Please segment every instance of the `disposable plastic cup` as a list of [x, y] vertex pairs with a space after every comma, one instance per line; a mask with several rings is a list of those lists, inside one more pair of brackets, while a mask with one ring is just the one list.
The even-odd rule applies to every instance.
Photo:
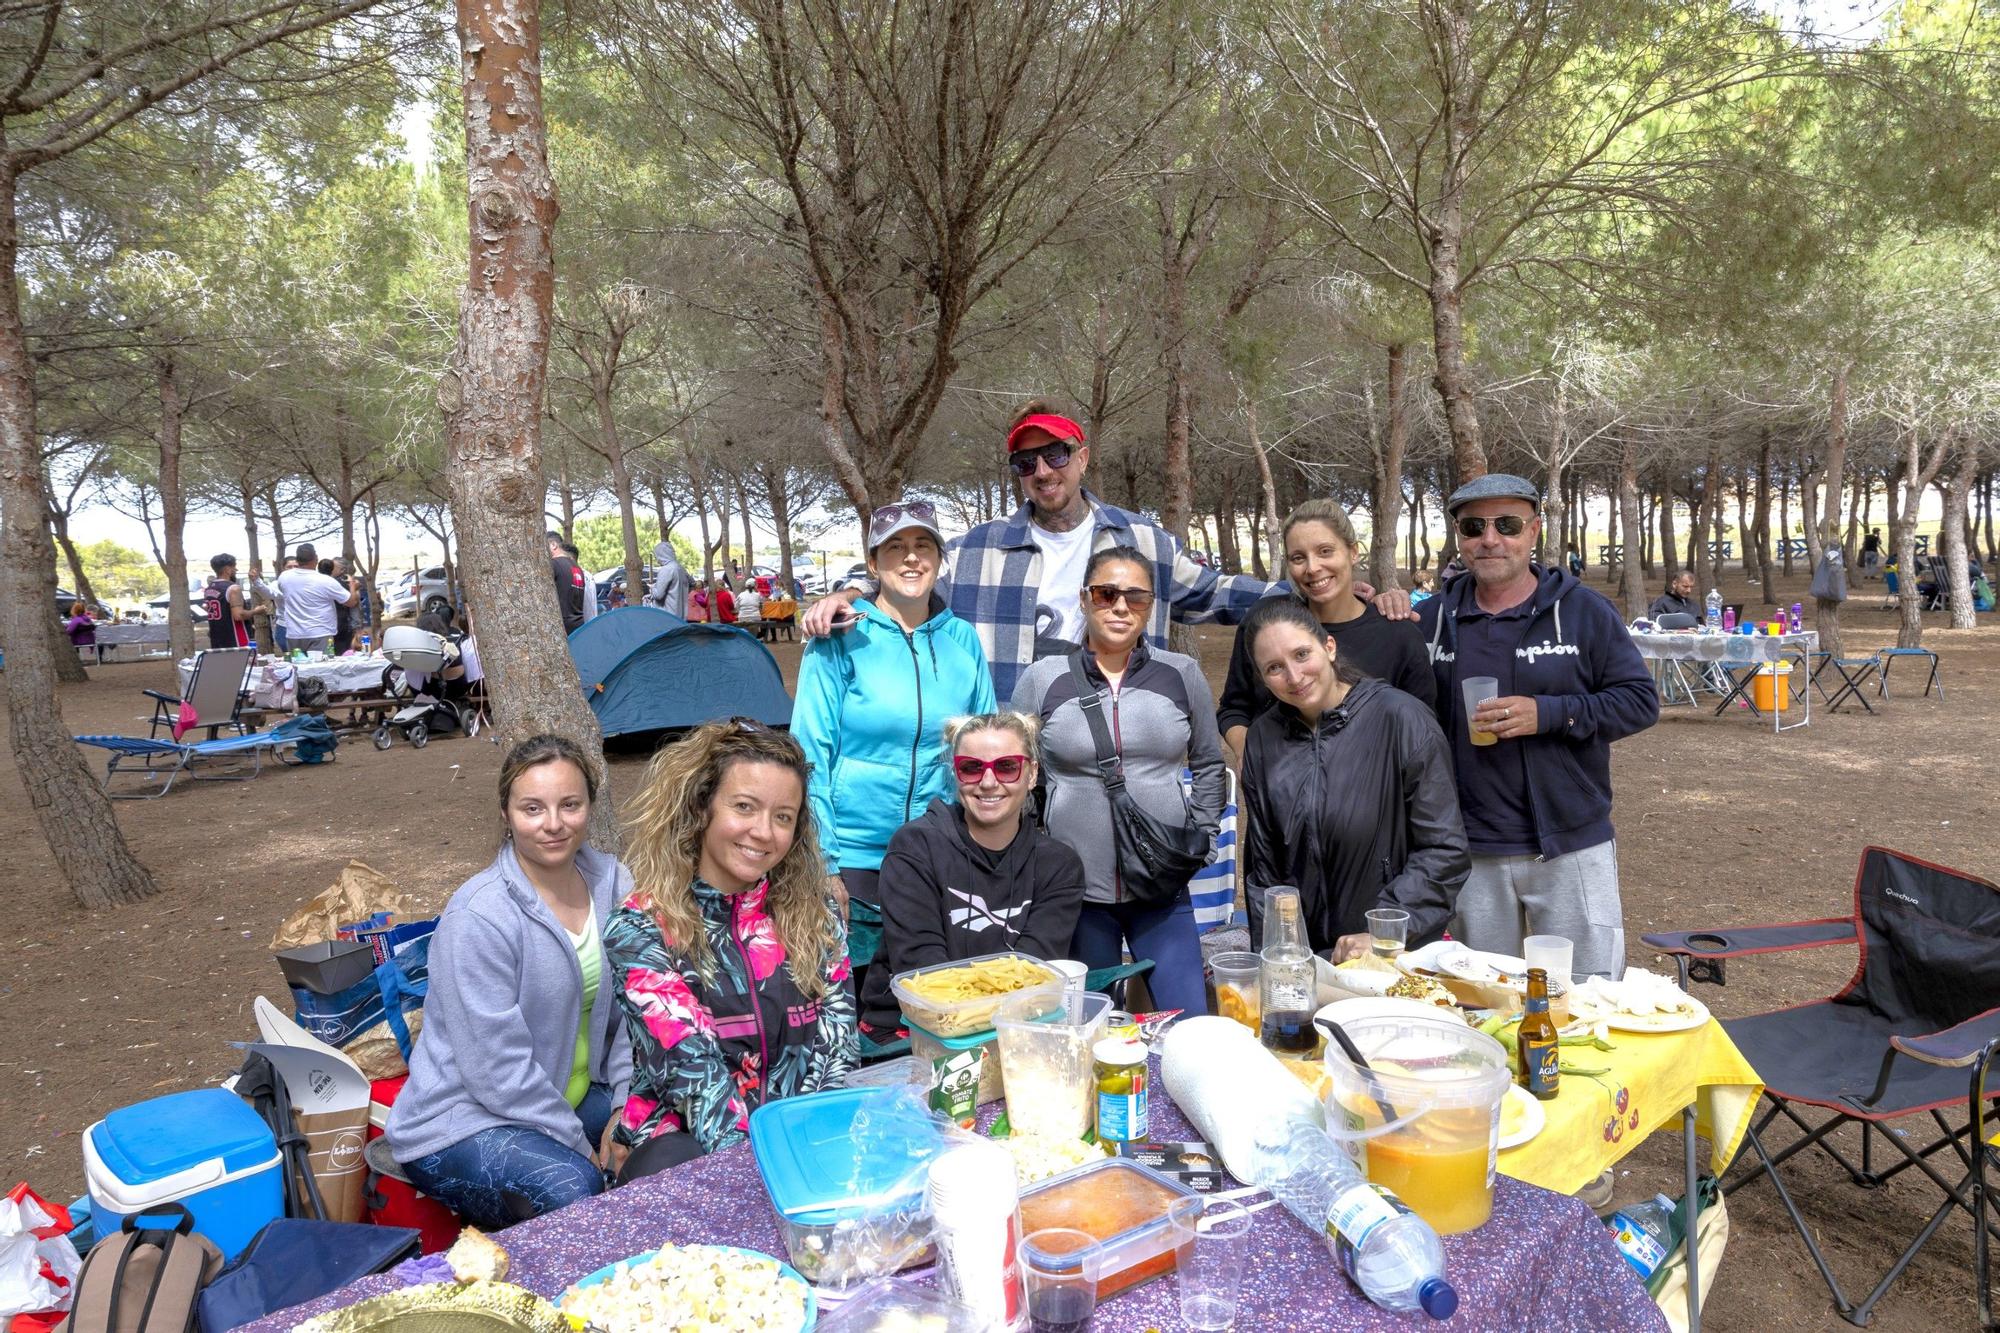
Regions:
[[1082, 1333], [1089, 1328], [1095, 1311], [1102, 1247], [1090, 1233], [1068, 1228], [1046, 1228], [1027, 1235], [1020, 1249], [1031, 1333]]
[[1044, 965], [1058, 975], [1066, 992], [1079, 995], [1084, 991], [1088, 970], [1088, 965], [1080, 961], [1063, 959], [1047, 961]]
[[1497, 743], [1498, 738], [1490, 732], [1478, 729], [1473, 723], [1473, 717], [1480, 703], [1499, 696], [1499, 683], [1495, 677], [1471, 677], [1460, 682], [1468, 728], [1469, 740], [1474, 746], [1485, 746]]
[[1113, 1006], [1109, 996], [1092, 992], [1073, 993], [1050, 987], [1018, 993], [1004, 1002], [995, 1014], [995, 1024], [1010, 1123], [1015, 1133], [1063, 1139], [1081, 1138], [1093, 1125], [1095, 1082], [1091, 1051]]
[[1411, 913], [1403, 909], [1379, 908], [1366, 911], [1365, 916], [1373, 954], [1391, 959], [1405, 950]]
[[1254, 1032], [1259, 1030], [1261, 1017], [1260, 984], [1261, 958], [1256, 952], [1234, 951], [1214, 955], [1209, 963], [1214, 989], [1213, 1012], [1242, 1024]]
[[1512, 1080], [1511, 1065], [1501, 1043], [1456, 1019], [1412, 1014], [1356, 1019], [1341, 1025], [1371, 1068], [1366, 1071], [1350, 1061], [1337, 1043], [1327, 1045], [1323, 1061], [1330, 1080], [1326, 1106], [1328, 1133], [1354, 1154], [1370, 1182], [1385, 1186], [1442, 1235], [1475, 1230], [1490, 1218], [1501, 1101]]
[[1552, 935], [1532, 935], [1523, 940], [1523, 956], [1529, 969], [1540, 968], [1546, 972], [1552, 988], [1566, 989], [1571, 985], [1574, 944], [1570, 938]]
[[1176, 1254], [1176, 1274], [1181, 1321], [1190, 1329], [1210, 1331], [1228, 1330], [1234, 1326], [1247, 1254], [1251, 1215], [1241, 1204], [1203, 1199], [1197, 1196], [1178, 1200], [1168, 1210]]

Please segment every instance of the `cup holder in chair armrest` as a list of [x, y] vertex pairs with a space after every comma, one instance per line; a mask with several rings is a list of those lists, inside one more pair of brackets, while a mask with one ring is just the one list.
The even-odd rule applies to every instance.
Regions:
[[1715, 932], [1688, 933], [1684, 938], [1684, 943], [1691, 953], [1704, 954], [1727, 953], [1733, 951], [1734, 945], [1727, 935]]

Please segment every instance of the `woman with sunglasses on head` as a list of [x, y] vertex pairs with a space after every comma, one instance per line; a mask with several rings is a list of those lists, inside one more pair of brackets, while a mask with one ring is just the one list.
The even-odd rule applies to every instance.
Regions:
[[848, 907], [850, 950], [864, 1013], [893, 1009], [886, 969], [873, 965], [880, 939], [878, 873], [892, 834], [953, 788], [941, 724], [949, 717], [991, 712], [996, 703], [988, 662], [973, 627], [952, 614], [935, 593], [945, 547], [930, 503], [919, 500], [879, 506], [871, 515], [866, 546], [868, 569], [879, 585], [876, 595], [856, 601], [848, 632], [811, 641], [802, 657], [791, 728], [811, 764], [810, 794], [829, 896]]
[[[957, 800], [934, 799], [922, 815], [895, 832], [880, 870], [886, 975], [1010, 949], [1045, 959], [1068, 958], [1085, 884], [1084, 868], [1076, 853], [1021, 816], [1037, 778], [1038, 719], [1020, 713], [998, 712], [952, 720], [944, 728], [957, 789]], [[890, 999], [864, 1020], [891, 1029], [900, 1021], [895, 1003]]]
[[1277, 703], [1250, 724], [1244, 748], [1241, 791], [1250, 828], [1244, 842], [1245, 887], [1253, 940], [1261, 938], [1264, 891], [1278, 885], [1298, 887], [1310, 946], [1338, 963], [1370, 952], [1365, 914], [1375, 907], [1408, 911], [1407, 942], [1413, 949], [1442, 935], [1470, 865], [1448, 745], [1428, 705], [1358, 670], [1312, 610], [1289, 598], [1271, 598], [1252, 611], [1242, 630], [1257, 671]]
[[[1383, 680], [1430, 706], [1436, 689], [1422, 636], [1413, 620], [1388, 620], [1355, 593], [1354, 573], [1363, 552], [1345, 508], [1330, 499], [1311, 499], [1294, 508], [1282, 526], [1287, 575], [1296, 598], [1309, 608], [1327, 635], [1338, 641], [1341, 660], [1357, 673]], [[1252, 660], [1245, 630], [1238, 628], [1218, 709], [1218, 725], [1230, 750], [1241, 756], [1250, 723], [1276, 703]]]
[[[1160, 824], [1213, 838], [1223, 804], [1226, 772], [1215, 725], [1213, 697], [1197, 661], [1184, 655], [1149, 647], [1144, 634], [1154, 595], [1151, 564], [1133, 547], [1112, 547], [1096, 552], [1086, 566], [1081, 597], [1085, 646], [1067, 657], [1047, 657], [1029, 666], [1014, 694], [1013, 707], [1043, 720], [1041, 756], [1046, 788], [1045, 824], [1051, 834], [1077, 851], [1085, 867], [1087, 886], [1071, 955], [1093, 968], [1116, 966], [1128, 946], [1133, 957], [1155, 962], [1147, 984], [1157, 1004], [1193, 1015], [1207, 1012], [1200, 952], [1187, 886], [1128, 883], [1114, 842], [1111, 800], [1100, 772], [1097, 743], [1085, 701], [1098, 710], [1122, 766], [1127, 792], [1135, 805]], [[1179, 774], [1192, 769], [1192, 792], [1184, 797]]]
[[856, 1061], [855, 1018], [843, 931], [823, 891], [804, 756], [794, 739], [759, 723], [734, 719], [705, 724], [654, 756], [641, 791], [630, 805], [627, 856], [635, 888], [611, 917], [604, 944], [632, 1047], [631, 1091], [613, 1138], [633, 1150], [620, 1179], [647, 1175], [743, 1140], [750, 1110], [769, 1101], [837, 1086]]

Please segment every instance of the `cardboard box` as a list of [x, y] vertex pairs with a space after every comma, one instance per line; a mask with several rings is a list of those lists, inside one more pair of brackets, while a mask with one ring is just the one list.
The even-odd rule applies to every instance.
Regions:
[[[311, 1036], [262, 996], [253, 1005], [263, 1041], [247, 1047], [265, 1056], [285, 1081], [299, 1130], [307, 1137], [309, 1168], [321, 1195], [329, 1221], [362, 1222], [367, 1168], [363, 1156], [369, 1123], [370, 1084], [357, 1066], [339, 1051]], [[291, 1187], [302, 1193], [303, 1183], [294, 1179]]]

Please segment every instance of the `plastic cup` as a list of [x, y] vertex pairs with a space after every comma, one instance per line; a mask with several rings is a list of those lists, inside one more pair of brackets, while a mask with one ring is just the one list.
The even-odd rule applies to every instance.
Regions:
[[997, 1009], [994, 1022], [1010, 1122], [1015, 1133], [1044, 1135], [1061, 1139], [1081, 1138], [1093, 1126], [1096, 1087], [1092, 1050], [1105, 1025], [1113, 1004], [1108, 996], [1092, 992], [1072, 993], [1049, 986], [1012, 995]]
[[1548, 975], [1552, 990], [1558, 988], [1565, 990], [1571, 985], [1574, 944], [1570, 938], [1552, 935], [1535, 935], [1526, 937], [1523, 942], [1523, 956], [1529, 969], [1541, 968]]
[[1251, 1215], [1241, 1204], [1192, 1197], [1180, 1199], [1170, 1206], [1169, 1221], [1176, 1254], [1176, 1272], [1181, 1319], [1189, 1329], [1215, 1331], [1232, 1329], [1237, 1311], [1239, 1289], [1247, 1256]]
[[1486, 700], [1499, 697], [1499, 683], [1495, 677], [1471, 677], [1460, 682], [1467, 723], [1470, 743], [1476, 746], [1485, 746], [1497, 743], [1498, 738], [1490, 732], [1478, 729], [1473, 723], [1473, 717], [1480, 703]]
[[1244, 950], [1214, 954], [1209, 963], [1214, 989], [1212, 1012], [1242, 1024], [1254, 1032], [1259, 1030], [1261, 1016], [1260, 985], [1261, 960], [1258, 954]]
[[1083, 993], [1088, 970], [1088, 965], [1080, 961], [1063, 959], [1047, 961], [1044, 965], [1057, 974], [1062, 982], [1065, 992], [1079, 996]]
[[1102, 1247], [1090, 1233], [1068, 1228], [1046, 1228], [1025, 1236], [1020, 1252], [1031, 1333], [1082, 1333], [1090, 1327], [1095, 1309]]
[[1407, 942], [1410, 913], [1404, 909], [1383, 908], [1370, 910], [1365, 913], [1372, 952], [1379, 957], [1392, 958], [1404, 951]]

